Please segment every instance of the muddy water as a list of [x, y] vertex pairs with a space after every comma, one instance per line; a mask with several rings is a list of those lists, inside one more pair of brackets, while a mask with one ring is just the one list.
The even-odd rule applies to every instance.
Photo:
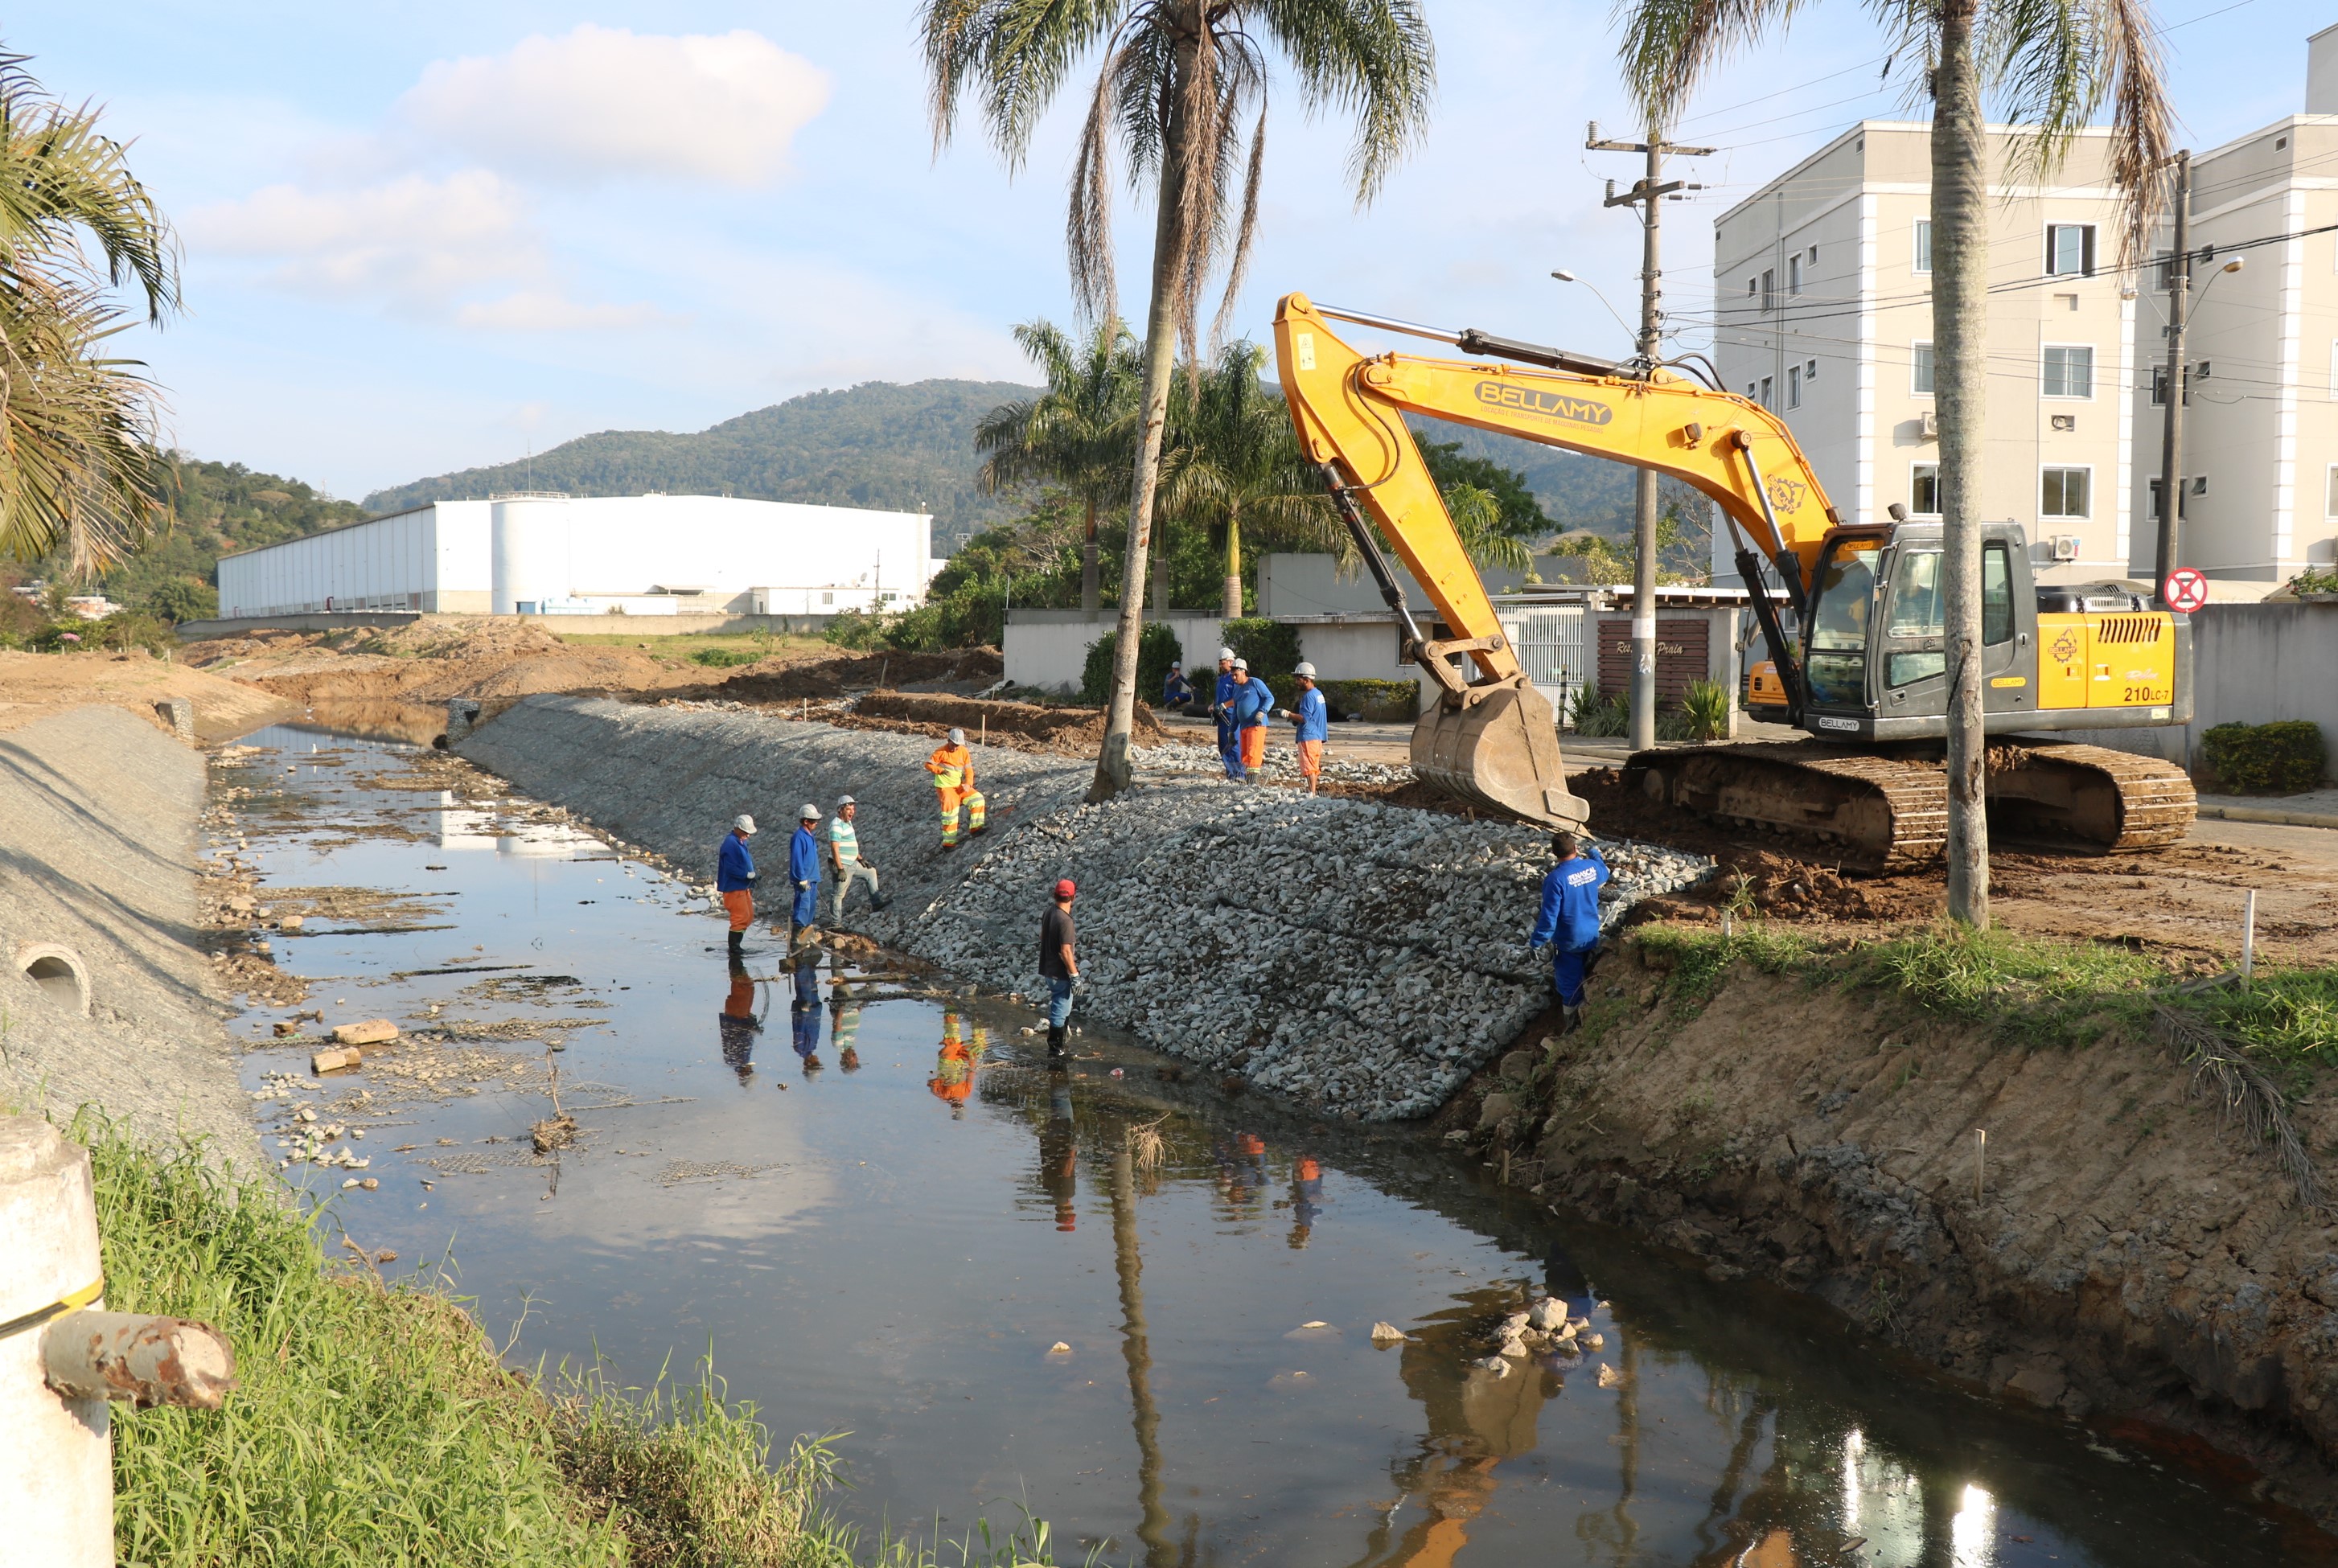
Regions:
[[[386, 1014], [409, 1034], [362, 1070], [255, 1103], [277, 1154], [286, 1115], [307, 1104], [359, 1168], [288, 1167], [368, 1249], [396, 1249], [401, 1269], [447, 1255], [491, 1329], [517, 1323], [515, 1358], [602, 1357], [634, 1382], [711, 1353], [732, 1396], [755, 1400], [776, 1434], [833, 1434], [852, 1485], [838, 1507], [869, 1524], [955, 1529], [1032, 1510], [1065, 1542], [1147, 1564], [1614, 1563], [2119, 1564], [2321, 1561], [2323, 1538], [2250, 1504], [2244, 1486], [2132, 1438], [2023, 1412], [1940, 1386], [1789, 1296], [1687, 1269], [1619, 1233], [1573, 1224], [1488, 1185], [1419, 1136], [1328, 1130], [1175, 1075], [1166, 1059], [1088, 1034], [1070, 1073], [1050, 1075], [1007, 998], [931, 995], [931, 981], [881, 956], [795, 965], [760, 932], [742, 975], [726, 969], [722, 924], [674, 883], [522, 801], [465, 795], [458, 772], [412, 747], [281, 729], [223, 778], [270, 896], [318, 911], [273, 946], [330, 1023]], [[1565, 1297], [1606, 1341], [1582, 1359], [1519, 1364], [1507, 1378], [1470, 1367], [1492, 1320], [1545, 1291]], [[247, 1084], [265, 1092], [307, 1056], [261, 1043], [279, 1011], [250, 1015]], [[548, 1062], [582, 1130], [575, 1148], [538, 1157], [527, 1132], [551, 1111]], [[881, 867], [889, 825], [863, 823], [865, 845]], [[1378, 1348], [1368, 1334], [1383, 1318], [1414, 1338]]]

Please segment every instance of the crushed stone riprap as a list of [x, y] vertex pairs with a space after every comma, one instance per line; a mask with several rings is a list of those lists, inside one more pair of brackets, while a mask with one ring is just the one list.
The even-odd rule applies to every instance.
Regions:
[[[1057, 877], [1077, 880], [1084, 1018], [1125, 1026], [1159, 1048], [1342, 1117], [1381, 1121], [1427, 1115], [1548, 1004], [1548, 975], [1526, 949], [1547, 852], [1547, 836], [1519, 826], [1149, 769], [1134, 789], [1100, 806], [1082, 803], [1093, 772], [1087, 761], [995, 748], [976, 759], [993, 830], [954, 853], [941, 850], [925, 740], [707, 708], [647, 707], [592, 698], [526, 699], [457, 746], [461, 754], [622, 838], [654, 851], [694, 881], [708, 875], [718, 838], [742, 810], [758, 818], [759, 910], [785, 918], [787, 838], [801, 804], [856, 796], [862, 851], [880, 871], [891, 906], [875, 914], [856, 890], [844, 926], [1003, 991], [1036, 990], [1037, 924]], [[1710, 871], [1706, 858], [1637, 842], [1608, 841], [1610, 922], [1638, 899], [1690, 886]]]

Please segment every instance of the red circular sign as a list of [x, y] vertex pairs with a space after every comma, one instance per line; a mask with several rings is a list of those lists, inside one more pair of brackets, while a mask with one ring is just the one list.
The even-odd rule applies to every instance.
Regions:
[[2186, 612], [2196, 612], [2205, 606], [2209, 598], [2207, 581], [2198, 568], [2178, 567], [2170, 572], [2162, 584], [2161, 599], [2171, 610]]

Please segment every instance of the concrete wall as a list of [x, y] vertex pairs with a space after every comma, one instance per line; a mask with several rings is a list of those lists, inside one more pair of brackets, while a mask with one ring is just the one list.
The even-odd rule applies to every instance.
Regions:
[[[1080, 684], [1088, 647], [1118, 626], [1118, 610], [1101, 610], [1094, 614], [1076, 610], [1011, 610], [1002, 649], [1006, 678], [1014, 684], [1054, 691], [1076, 691]], [[1223, 621], [1218, 615], [1200, 611], [1171, 612], [1166, 622], [1178, 641], [1188, 670], [1212, 663], [1223, 640]], [[1149, 701], [1158, 693], [1139, 693]]]
[[2196, 717], [2191, 726], [2089, 732], [2080, 739], [2176, 761], [2197, 771], [2202, 766], [2201, 737], [2209, 727], [2226, 722], [2261, 723], [2280, 720], [2304, 720], [2321, 725], [2326, 743], [2338, 750], [2338, 605], [2286, 603], [2210, 605], [2191, 617], [2195, 655]]
[[[645, 639], [690, 634], [739, 635], [763, 630], [778, 634], [819, 635], [836, 619], [831, 615], [768, 615], [717, 612], [651, 615], [531, 615], [508, 618], [545, 626], [555, 632], [582, 634], [621, 634]], [[391, 627], [408, 624], [420, 618], [416, 612], [334, 611], [248, 616], [182, 622], [173, 629], [182, 642], [194, 642], [263, 630], [334, 631], [360, 626]]]

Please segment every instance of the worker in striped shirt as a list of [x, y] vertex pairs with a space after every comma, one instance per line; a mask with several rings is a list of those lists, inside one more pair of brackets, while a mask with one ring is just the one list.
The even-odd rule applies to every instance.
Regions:
[[836, 876], [834, 900], [835, 918], [841, 922], [846, 897], [856, 879], [867, 881], [872, 910], [881, 911], [890, 901], [880, 893], [878, 872], [860, 857], [855, 824], [857, 808], [854, 797], [841, 796], [829, 827], [830, 846]]

